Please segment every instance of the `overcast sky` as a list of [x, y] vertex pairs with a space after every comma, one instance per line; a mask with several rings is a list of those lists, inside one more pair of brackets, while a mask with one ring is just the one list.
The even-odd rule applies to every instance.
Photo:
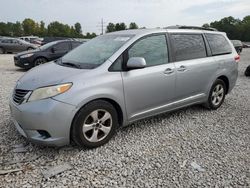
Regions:
[[136, 22], [140, 27], [144, 26], [148, 28], [163, 27], [170, 25], [201, 25], [230, 15], [234, 17], [242, 19], [245, 16], [250, 14], [250, 0], [0, 0], [0, 21], [9, 22], [22, 21], [26, 18], [31, 18], [37, 21], [44, 20], [46, 24], [52, 21], [58, 21], [72, 25], [77, 22], [81, 23], [84, 33], [89, 32], [101, 33], [100, 24], [102, 17], [106, 24], [110, 22], [124, 22], [128, 24], [131, 22]]

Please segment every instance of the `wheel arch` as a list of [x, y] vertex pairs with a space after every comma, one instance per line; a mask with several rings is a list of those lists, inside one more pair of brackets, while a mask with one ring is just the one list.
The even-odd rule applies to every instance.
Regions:
[[123, 125], [124, 117], [122, 109], [120, 105], [114, 100], [110, 98], [102, 97], [94, 99], [93, 99], [84, 104], [79, 108], [78, 109], [75, 114], [71, 122], [70, 129], [70, 142], [72, 142], [72, 134], [71, 136], [72, 132], [73, 124], [76, 119], [76, 117], [82, 108], [83, 108], [88, 104], [95, 101], [101, 100], [109, 102], [112, 106], [116, 109], [118, 117], [119, 127], [121, 127]]
[[216, 79], [219, 79], [223, 81], [225, 83], [226, 87], [226, 94], [228, 94], [229, 89], [230, 85], [229, 84], [229, 80], [227, 76], [223, 75], [220, 76]]

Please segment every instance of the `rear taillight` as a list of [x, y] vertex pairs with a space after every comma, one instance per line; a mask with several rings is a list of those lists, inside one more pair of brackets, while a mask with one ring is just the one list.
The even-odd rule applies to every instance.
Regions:
[[239, 63], [240, 61], [240, 56], [238, 55], [236, 56], [235, 56], [234, 60], [235, 58], [235, 62]]

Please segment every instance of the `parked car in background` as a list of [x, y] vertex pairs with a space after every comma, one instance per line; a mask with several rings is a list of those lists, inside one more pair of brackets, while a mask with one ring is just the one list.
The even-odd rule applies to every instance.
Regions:
[[62, 40], [68, 40], [71, 38], [65, 37], [44, 37], [42, 41], [41, 40], [42, 45], [44, 45], [51, 42]]
[[225, 97], [235, 86], [238, 74], [238, 64], [240, 57], [224, 32], [178, 29], [143, 29], [141, 30], [128, 30], [111, 33], [99, 36], [73, 50], [57, 61], [42, 65], [28, 72], [18, 80], [10, 100], [10, 107], [15, 126], [19, 132], [33, 142], [47, 145], [62, 146], [73, 142], [79, 145], [91, 148], [101, 146], [110, 140], [118, 127], [129, 124], [140, 119], [196, 104], [202, 104], [211, 110], [216, 110], [223, 104]]
[[19, 53], [14, 56], [14, 61], [16, 66], [26, 69], [29, 69], [35, 66], [60, 58], [71, 50], [83, 43], [77, 41], [63, 40], [59, 41], [57, 41], [49, 43], [36, 49], [36, 50]]
[[246, 68], [245, 72], [245, 76], [250, 77], [250, 65]]
[[41, 38], [37, 38], [39, 39], [35, 39], [31, 42], [34, 44], [38, 46], [39, 48], [42, 44], [43, 39]]
[[2, 38], [0, 41], [0, 54], [11, 52], [14, 53], [30, 50], [36, 49], [37, 47], [36, 45], [29, 43], [20, 39], [14, 38]]
[[38, 36], [22, 36], [24, 37], [19, 37], [19, 39], [23, 40], [30, 43], [35, 44], [37, 46], [41, 46], [42, 44], [42, 42], [43, 38], [39, 38]]
[[250, 48], [250, 44], [249, 43], [245, 43], [244, 41], [243, 46], [243, 48]]
[[243, 46], [242, 42], [239, 40], [231, 40], [232, 43], [238, 54], [240, 54], [242, 52]]

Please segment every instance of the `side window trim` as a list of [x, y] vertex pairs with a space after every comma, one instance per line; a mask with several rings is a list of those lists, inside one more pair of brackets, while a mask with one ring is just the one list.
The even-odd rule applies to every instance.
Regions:
[[212, 55], [211, 49], [207, 39], [205, 35], [205, 33], [203, 33], [202, 36], [203, 36], [203, 40], [204, 40], [207, 54], [207, 57], [211, 57]]
[[[186, 33], [180, 32], [172, 32], [174, 33], [169, 33], [170, 42], [172, 51], [173, 61], [174, 62], [180, 62], [176, 60], [176, 55], [175, 53], [176, 47], [174, 43], [172, 35], [201, 35], [203, 39], [204, 44], [206, 52], [206, 57], [202, 57], [205, 58], [209, 57], [208, 52], [210, 51], [210, 47], [208, 51], [207, 41], [205, 40], [204, 33], [194, 33], [190, 32]], [[184, 61], [189, 61], [187, 60], [181, 60]], [[190, 60], [192, 60], [191, 58]]]
[[69, 50], [72, 50], [73, 48], [73, 43], [74, 42], [70, 41], [69, 46]]

